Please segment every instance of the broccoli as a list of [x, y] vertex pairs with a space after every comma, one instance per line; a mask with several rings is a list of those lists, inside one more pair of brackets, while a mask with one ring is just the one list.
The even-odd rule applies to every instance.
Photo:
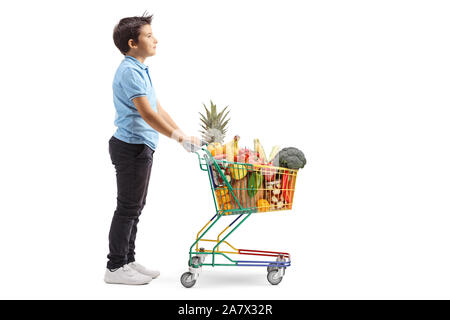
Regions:
[[275, 166], [278, 166], [291, 169], [297, 169], [302, 168], [306, 165], [306, 160], [303, 152], [298, 149], [294, 147], [290, 147], [286, 148], [283, 148], [275, 157], [273, 162]]

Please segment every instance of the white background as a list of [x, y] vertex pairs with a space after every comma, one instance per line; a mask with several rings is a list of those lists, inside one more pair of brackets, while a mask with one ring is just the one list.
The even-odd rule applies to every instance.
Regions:
[[[1, 1], [0, 8], [1, 149], [0, 166], [0, 298], [5, 299], [204, 299], [450, 299], [449, 217], [450, 157], [449, 149], [450, 5], [443, 1], [128, 1]], [[146, 10], [155, 15], [152, 28], [159, 42], [156, 56], [147, 60], [159, 101], [185, 132], [198, 135], [201, 106], [211, 99], [221, 107], [229, 105], [231, 119], [227, 142], [235, 134], [241, 135], [241, 146], [248, 145], [258, 136], [268, 153], [273, 145], [294, 146], [304, 151], [309, 164], [299, 173], [293, 211], [252, 216], [228, 239], [235, 247], [287, 251], [292, 254], [293, 263], [279, 287], [268, 284], [264, 268], [205, 268], [194, 288], [184, 289], [178, 279], [187, 269], [188, 250], [198, 230], [214, 215], [214, 208], [206, 173], [200, 171], [196, 157], [162, 135], [155, 156], [146, 207], [141, 217], [137, 242], [137, 259], [144, 265], [161, 270], [161, 277], [146, 286], [117, 286], [104, 284], [109, 226], [115, 206], [115, 173], [109, 158], [107, 143], [113, 131], [112, 77], [122, 57], [112, 42], [112, 28], [123, 17], [142, 14]]]

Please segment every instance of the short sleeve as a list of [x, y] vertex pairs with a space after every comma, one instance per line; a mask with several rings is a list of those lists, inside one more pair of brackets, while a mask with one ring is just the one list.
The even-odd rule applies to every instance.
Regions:
[[146, 83], [144, 79], [140, 73], [136, 70], [131, 68], [127, 68], [123, 73], [121, 84], [122, 87], [126, 96], [130, 101], [137, 97], [146, 96], [147, 92], [146, 87]]

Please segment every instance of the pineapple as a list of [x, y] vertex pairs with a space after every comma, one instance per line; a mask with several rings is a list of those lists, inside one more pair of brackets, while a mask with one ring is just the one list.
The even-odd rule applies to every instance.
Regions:
[[224, 141], [225, 135], [227, 131], [227, 125], [230, 119], [226, 119], [229, 113], [229, 111], [225, 113], [228, 106], [223, 109], [220, 113], [217, 113], [217, 109], [215, 104], [210, 100], [211, 105], [209, 111], [205, 104], [203, 104], [206, 111], [206, 115], [199, 113], [201, 117], [200, 119], [202, 122], [201, 126], [203, 130], [201, 131], [203, 140], [204, 140], [209, 144], [217, 143], [222, 144]]

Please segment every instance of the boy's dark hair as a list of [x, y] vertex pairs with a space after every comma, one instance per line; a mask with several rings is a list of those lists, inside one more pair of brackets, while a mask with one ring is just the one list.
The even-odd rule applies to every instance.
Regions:
[[126, 55], [130, 48], [128, 42], [131, 38], [138, 44], [138, 39], [140, 32], [141, 27], [147, 24], [151, 24], [153, 15], [148, 15], [147, 16], [145, 12], [144, 15], [140, 17], [137, 16], [133, 17], [129, 17], [121, 19], [114, 29], [113, 34], [113, 39], [116, 46], [121, 52], [122, 54]]

